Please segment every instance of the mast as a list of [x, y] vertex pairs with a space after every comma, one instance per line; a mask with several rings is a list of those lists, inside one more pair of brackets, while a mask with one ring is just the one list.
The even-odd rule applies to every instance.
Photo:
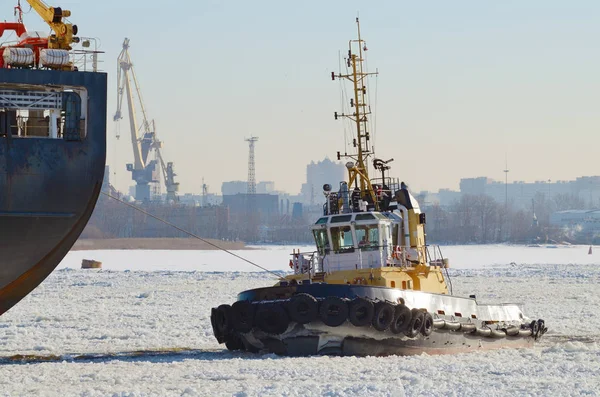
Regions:
[[348, 185], [351, 187], [355, 182], [360, 188], [362, 200], [370, 196], [377, 208], [377, 201], [369, 179], [367, 166], [368, 162], [368, 157], [373, 154], [369, 146], [370, 134], [368, 130], [368, 117], [371, 113], [366, 96], [367, 91], [366, 84], [368, 76], [378, 74], [378, 72], [370, 73], [364, 71], [364, 63], [363, 52], [367, 51], [366, 42], [361, 39], [359, 18], [356, 18], [357, 30], [357, 39], [349, 41], [349, 46], [347, 62], [348, 68], [351, 68], [351, 73], [345, 74], [340, 73], [336, 76], [335, 71], [331, 73], [332, 80], [343, 78], [352, 82], [354, 95], [350, 100], [350, 107], [354, 109], [353, 114], [348, 114], [335, 112], [333, 117], [337, 120], [340, 117], [347, 118], [353, 121], [356, 127], [356, 137], [353, 141], [353, 146], [358, 149], [356, 154], [340, 153], [336, 153], [339, 161], [342, 157], [354, 159], [354, 163], [347, 163], [347, 167], [349, 172], [349, 180]]

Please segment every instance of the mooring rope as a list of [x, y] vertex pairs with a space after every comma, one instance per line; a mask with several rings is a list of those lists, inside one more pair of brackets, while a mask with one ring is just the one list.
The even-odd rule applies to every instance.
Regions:
[[275, 276], [279, 279], [284, 279], [283, 277], [247, 259], [213, 243], [208, 240], [186, 230], [181, 228], [174, 224], [169, 222], [166, 220], [149, 213], [141, 208], [105, 192], [100, 192], [103, 194], [144, 214], [148, 216], [172, 227], [178, 230], [211, 246], [227, 253], [256, 267], [257, 267]]

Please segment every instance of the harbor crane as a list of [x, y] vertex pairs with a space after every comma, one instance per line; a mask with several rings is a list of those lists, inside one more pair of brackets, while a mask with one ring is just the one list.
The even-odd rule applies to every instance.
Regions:
[[[161, 154], [162, 142], [157, 139], [154, 119], [149, 121], [129, 52], [129, 39], [125, 37], [122, 50], [118, 58], [117, 97], [117, 110], [114, 116], [114, 121], [118, 121], [123, 118], [121, 110], [125, 94], [127, 99], [129, 121], [134, 159], [133, 164], [127, 164], [127, 170], [132, 173], [132, 179], [136, 182], [135, 201], [150, 202], [150, 184], [159, 184], [160, 180], [157, 166], [161, 168], [167, 191], [167, 202], [177, 202], [179, 183], [175, 182], [175, 175], [172, 161], [165, 164]], [[138, 98], [142, 116], [142, 125], [138, 127], [134, 102], [134, 88]], [[155, 159], [148, 158], [151, 151], [155, 152]], [[141, 137], [137, 134], [141, 131]], [[133, 79], [133, 88], [131, 81]]]
[[[48, 37], [48, 48], [53, 49], [71, 50], [71, 44], [79, 42], [79, 38], [74, 36], [78, 33], [77, 25], [63, 22], [63, 18], [69, 17], [72, 13], [68, 10], [65, 10], [59, 7], [50, 7], [40, 0], [26, 0], [29, 4], [51, 28], [54, 33]], [[19, 1], [16, 9], [21, 10]]]

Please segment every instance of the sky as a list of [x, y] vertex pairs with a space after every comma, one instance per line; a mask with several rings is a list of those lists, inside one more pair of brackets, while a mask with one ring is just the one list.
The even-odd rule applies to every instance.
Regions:
[[[355, 16], [360, 15], [362, 37], [368, 42], [367, 63], [369, 71], [379, 70], [379, 76], [369, 82], [374, 124], [373, 140], [377, 157], [394, 158], [392, 174], [406, 181], [414, 190], [458, 189], [460, 178], [485, 176], [502, 181], [507, 160], [510, 181], [565, 180], [579, 176], [600, 174], [598, 159], [600, 95], [600, 1], [506, 0], [501, 2], [461, 1], [382, 1], [373, 4], [355, 1], [181, 1], [168, 3], [133, 0], [77, 1], [48, 4], [72, 10], [71, 22], [78, 24], [80, 35], [100, 38], [103, 52], [101, 68], [109, 73], [107, 147], [112, 183], [122, 191], [133, 183], [124, 165], [133, 161], [127, 118], [120, 121], [121, 139], [115, 139], [116, 83], [117, 59], [124, 37], [131, 39], [130, 53], [150, 118], [155, 120], [165, 160], [174, 162], [181, 192], [201, 193], [202, 177], [212, 193], [219, 193], [222, 181], [247, 179], [248, 144], [243, 139], [256, 135], [256, 180], [272, 180], [277, 188], [296, 195], [306, 178], [306, 165], [344, 151], [344, 123], [333, 119], [333, 111], [340, 111], [340, 83], [331, 81], [330, 72], [338, 70], [340, 54], [347, 52], [348, 41], [356, 36]], [[29, 30], [49, 30], [33, 11], [24, 16]], [[13, 20], [11, 1], [2, 2], [6, 20]]]

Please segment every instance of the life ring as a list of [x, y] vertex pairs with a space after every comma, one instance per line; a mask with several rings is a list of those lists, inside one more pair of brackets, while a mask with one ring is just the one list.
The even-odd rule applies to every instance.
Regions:
[[410, 324], [412, 317], [411, 310], [407, 306], [403, 304], [398, 304], [395, 309], [394, 318], [390, 326], [391, 333], [397, 334], [405, 332]]
[[305, 293], [300, 293], [292, 297], [287, 305], [287, 310], [291, 320], [301, 324], [309, 323], [315, 320], [318, 314], [318, 302], [312, 295]]
[[407, 330], [405, 331], [405, 335], [410, 338], [414, 338], [420, 333], [423, 326], [424, 320], [424, 313], [414, 307], [411, 311], [412, 318], [409, 325]]
[[347, 302], [343, 299], [339, 297], [335, 296], [331, 296], [326, 298], [322, 301], [320, 305], [319, 312], [320, 317], [324, 324], [331, 327], [335, 327], [339, 326], [345, 322], [348, 317], [349, 308]]
[[392, 258], [395, 259], [401, 259], [402, 255], [402, 249], [400, 246], [396, 245], [393, 250], [392, 254]]
[[374, 328], [379, 331], [384, 331], [389, 328], [394, 318], [395, 309], [390, 303], [386, 302], [378, 302], [375, 306], [375, 310], [372, 322]]
[[374, 306], [373, 302], [365, 298], [361, 297], [357, 297], [350, 302], [349, 307], [349, 311], [348, 318], [351, 324], [358, 327], [363, 326], [370, 324], [373, 318], [374, 312]]
[[260, 305], [256, 313], [255, 320], [256, 325], [264, 332], [270, 334], [279, 335], [287, 330], [289, 323], [288, 315], [281, 305], [277, 304], [266, 304], [264, 305]]
[[367, 280], [363, 277], [357, 277], [353, 279], [352, 284], [365, 285], [367, 284]]
[[249, 301], [237, 301], [232, 304], [231, 308], [232, 322], [233, 328], [237, 331], [241, 333], [246, 333], [251, 331], [254, 324], [254, 320], [255, 308]]

